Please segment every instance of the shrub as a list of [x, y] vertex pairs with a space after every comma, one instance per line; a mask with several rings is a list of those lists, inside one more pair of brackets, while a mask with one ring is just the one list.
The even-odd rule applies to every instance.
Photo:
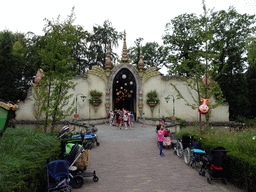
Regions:
[[53, 154], [52, 160], [59, 159], [61, 150], [60, 149], [60, 142], [55, 138], [55, 134], [51, 134], [42, 132], [38, 132], [34, 130], [30, 129], [24, 129], [18, 128], [14, 129], [10, 128], [6, 130], [5, 135], [1, 138], [0, 143], [0, 152], [1, 150], [0, 159], [0, 191], [6, 191], [4, 192], [15, 191], [29, 192], [38, 191], [45, 191], [46, 187], [46, 171], [45, 167], [47, 158], [52, 154]]

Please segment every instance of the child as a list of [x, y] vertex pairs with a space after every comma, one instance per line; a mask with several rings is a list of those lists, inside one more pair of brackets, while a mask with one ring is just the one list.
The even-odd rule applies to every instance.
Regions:
[[143, 113], [142, 118], [142, 123], [141, 127], [143, 126], [147, 126], [145, 124], [145, 113]]
[[163, 115], [162, 119], [162, 123], [164, 126], [165, 122], [165, 117]]
[[160, 156], [163, 157], [166, 155], [162, 152], [163, 147], [164, 135], [164, 133], [166, 129], [162, 127], [164, 126], [162, 124], [159, 131], [158, 129], [158, 140], [159, 144], [160, 148], [159, 146], [160, 152]]
[[128, 118], [128, 114], [126, 113], [123, 118], [125, 127], [125, 130], [127, 130]]

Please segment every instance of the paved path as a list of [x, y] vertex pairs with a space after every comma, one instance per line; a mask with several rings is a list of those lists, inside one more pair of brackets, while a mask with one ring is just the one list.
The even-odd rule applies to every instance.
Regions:
[[94, 146], [91, 151], [91, 165], [86, 169], [89, 171], [96, 170], [96, 174], [100, 177], [98, 182], [93, 182], [92, 178], [85, 178], [85, 183], [83, 187], [78, 189], [72, 189], [72, 191], [79, 192], [133, 192], [137, 191], [144, 192], [165, 192], [174, 191], [181, 192], [186, 191], [195, 192], [226, 192], [231, 191], [238, 192], [242, 191], [230, 184], [224, 185], [221, 181], [215, 180], [209, 185], [205, 177], [200, 176], [196, 170], [185, 164], [183, 158], [181, 159], [174, 154], [172, 149], [164, 149], [165, 157], [160, 157], [157, 145], [157, 136], [155, 132], [155, 126], [140, 127], [140, 124], [135, 124], [135, 127], [131, 130], [121, 130], [114, 126], [104, 125], [98, 125], [98, 141], [100, 142], [100, 146]]

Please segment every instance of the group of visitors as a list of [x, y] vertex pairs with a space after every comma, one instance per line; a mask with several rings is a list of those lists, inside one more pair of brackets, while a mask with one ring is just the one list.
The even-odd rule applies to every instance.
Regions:
[[131, 112], [123, 108], [122, 110], [118, 109], [115, 110], [110, 112], [108, 116], [110, 125], [119, 127], [121, 129], [122, 126], [124, 126], [126, 130], [129, 128], [131, 129], [135, 120], [133, 112]]

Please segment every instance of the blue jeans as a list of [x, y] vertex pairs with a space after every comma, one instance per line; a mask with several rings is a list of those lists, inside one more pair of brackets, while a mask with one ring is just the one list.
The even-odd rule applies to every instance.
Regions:
[[160, 155], [162, 154], [163, 145], [163, 141], [158, 141], [159, 143]]

